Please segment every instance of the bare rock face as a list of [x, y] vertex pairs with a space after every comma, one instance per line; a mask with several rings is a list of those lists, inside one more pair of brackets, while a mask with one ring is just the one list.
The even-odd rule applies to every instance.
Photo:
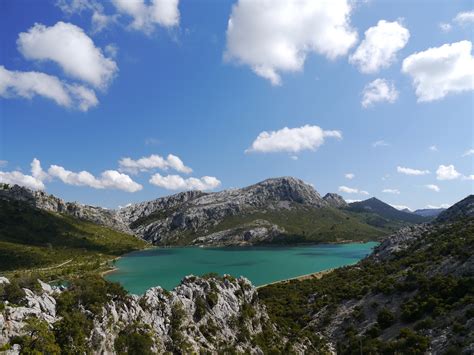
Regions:
[[[158, 354], [168, 351], [180, 351], [184, 353], [198, 353], [203, 350], [213, 353], [218, 353], [223, 345], [233, 348], [238, 352], [253, 353], [262, 353], [261, 349], [251, 341], [252, 337], [262, 333], [263, 327], [278, 332], [270, 321], [265, 308], [259, 301], [256, 288], [245, 278], [236, 279], [230, 276], [219, 278], [202, 278], [187, 276], [180, 285], [170, 292], [164, 290], [160, 287], [150, 288], [143, 296], [129, 295], [124, 302], [110, 301], [102, 308], [102, 312], [94, 316], [92, 333], [87, 337], [88, 344], [94, 353], [115, 353], [114, 343], [121, 330], [133, 323], [148, 327], [153, 335], [154, 349]], [[38, 293], [25, 289], [27, 305], [22, 307], [6, 306], [0, 313], [0, 347], [8, 343], [12, 337], [24, 335], [25, 320], [32, 315], [52, 325], [60, 319], [56, 314], [55, 290], [42, 286], [43, 290]], [[279, 336], [283, 343], [284, 338]]]
[[[200, 244], [208, 241], [212, 244], [240, 245], [246, 239], [252, 239], [252, 235], [262, 236], [263, 230], [256, 230], [253, 225], [248, 228], [233, 229], [214, 235], [210, 233], [206, 235], [207, 231], [228, 217], [243, 215], [257, 211], [270, 211], [286, 209], [291, 209], [292, 204], [299, 204], [314, 208], [328, 207], [328, 203], [322, 199], [318, 192], [311, 186], [298, 179], [290, 177], [270, 179], [245, 188], [226, 190], [216, 193], [186, 192], [130, 206], [119, 210], [118, 214], [123, 221], [128, 220], [133, 231], [144, 239], [157, 244], [172, 244], [185, 233], [194, 233], [199, 232], [206, 237], [195, 239], [194, 244]], [[266, 228], [265, 239], [273, 238], [276, 228]]]
[[0, 184], [0, 199], [8, 201], [18, 201], [23, 202], [32, 207], [54, 213], [60, 213], [69, 215], [76, 218], [105, 226], [120, 231], [127, 233], [132, 233], [128, 226], [114, 210], [109, 210], [99, 207], [84, 205], [74, 202], [68, 202], [42, 191], [36, 191], [16, 185], [10, 186]]
[[343, 197], [335, 193], [327, 193], [323, 198], [331, 207], [338, 208], [343, 208], [348, 206], [347, 202], [343, 199]]

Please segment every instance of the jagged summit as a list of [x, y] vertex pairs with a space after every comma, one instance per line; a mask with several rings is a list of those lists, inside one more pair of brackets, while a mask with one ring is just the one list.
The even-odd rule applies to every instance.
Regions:
[[343, 199], [343, 197], [338, 194], [334, 193], [327, 193], [323, 198], [323, 200], [327, 202], [331, 207], [337, 208], [341, 208], [346, 207], [348, 206], [347, 202]]

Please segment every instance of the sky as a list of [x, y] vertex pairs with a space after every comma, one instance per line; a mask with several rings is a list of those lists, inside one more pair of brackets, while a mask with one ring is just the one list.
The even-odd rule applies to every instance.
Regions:
[[366, 1], [344, 0], [325, 1], [241, 0], [113, 0], [105, 3], [92, 0], [4, 0], [0, 4], [0, 182], [15, 183], [54, 194], [66, 200], [113, 208], [190, 189], [213, 191], [246, 186], [271, 177], [295, 176], [313, 185], [319, 193], [336, 192], [349, 201], [376, 197], [396, 207], [422, 208], [448, 206], [474, 192], [474, 58], [471, 50], [474, 37], [474, 10], [472, 1]]

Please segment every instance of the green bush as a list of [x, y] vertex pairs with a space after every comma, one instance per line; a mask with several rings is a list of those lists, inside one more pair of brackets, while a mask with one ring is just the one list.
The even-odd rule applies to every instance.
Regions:
[[392, 325], [395, 321], [395, 317], [393, 313], [389, 310], [387, 308], [383, 308], [378, 312], [377, 317], [377, 321], [380, 327], [383, 329], [387, 328]]
[[142, 325], [138, 324], [131, 324], [126, 327], [120, 331], [114, 343], [114, 347], [118, 354], [143, 355], [147, 355], [155, 353], [152, 351], [153, 341], [152, 337], [148, 328]]

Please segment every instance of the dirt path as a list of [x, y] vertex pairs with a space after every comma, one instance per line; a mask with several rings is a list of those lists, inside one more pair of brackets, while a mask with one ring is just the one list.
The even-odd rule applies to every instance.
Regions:
[[335, 268], [331, 269], [304, 275], [298, 276], [296, 277], [278, 281], [258, 286], [257, 289], [265, 287], [271, 285], [282, 283], [287, 283], [293, 280], [298, 280], [300, 281], [308, 279], [319, 279], [323, 277], [325, 275], [335, 270]]
[[56, 268], [61, 267], [73, 261], [73, 259], [70, 259], [58, 265], [56, 265], [44, 268], [37, 269], [37, 270], [42, 271], [46, 271], [51, 269], [55, 269]]

